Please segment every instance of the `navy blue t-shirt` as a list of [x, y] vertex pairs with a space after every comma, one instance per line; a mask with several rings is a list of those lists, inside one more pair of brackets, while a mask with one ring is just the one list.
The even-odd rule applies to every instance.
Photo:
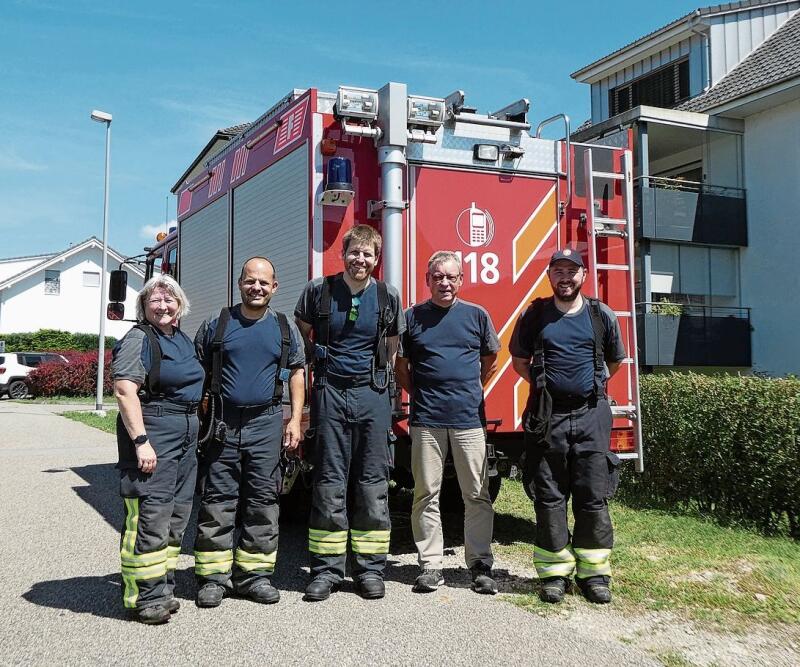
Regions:
[[[198, 402], [201, 398], [205, 373], [196, 355], [192, 341], [181, 331], [176, 329], [173, 335], [166, 335], [157, 328], [153, 328], [157, 335], [161, 352], [160, 379], [160, 391], [168, 400], [179, 402]], [[133, 327], [115, 346], [112, 353], [112, 378], [117, 379], [124, 379], [143, 384], [151, 368], [151, 353], [149, 340], [144, 332]]]
[[[281, 345], [280, 327], [275, 313], [270, 308], [259, 321], [250, 319], [242, 315], [240, 305], [231, 307], [231, 316], [226, 327], [223, 339], [223, 361], [221, 377], [221, 394], [226, 403], [237, 406], [253, 406], [266, 404], [273, 401], [277, 368], [280, 361]], [[195, 338], [198, 355], [210, 374], [212, 359], [212, 344], [217, 328], [218, 316], [205, 320], [199, 328]], [[289, 368], [302, 368], [305, 362], [304, 349], [299, 331], [291, 319], [289, 323], [290, 333]]]
[[[594, 391], [594, 336], [587, 300], [578, 312], [571, 314], [562, 313], [551, 300], [545, 304], [541, 320], [547, 389], [554, 398], [579, 397], [590, 397]], [[534, 353], [535, 341], [533, 305], [518, 320], [513, 333], [510, 346], [512, 356], [531, 359]], [[626, 356], [617, 318], [607, 305], [600, 303], [600, 312], [605, 324], [604, 355], [605, 362], [618, 362]]]
[[399, 355], [410, 359], [413, 391], [409, 424], [415, 426], [464, 429], [485, 426], [484, 397], [480, 377], [480, 358], [496, 353], [501, 346], [487, 310], [477, 305], [459, 299], [450, 307], [439, 307], [430, 300], [407, 309], [405, 316], [407, 326]]
[[[363, 291], [353, 295], [342, 277], [337, 277], [333, 282], [331, 293], [331, 313], [329, 323], [328, 358], [327, 371], [336, 375], [345, 376], [370, 375], [374, 353], [379, 317], [378, 308], [377, 285], [374, 278]], [[320, 307], [323, 278], [318, 278], [307, 284], [296, 306], [295, 315], [302, 321], [312, 325]], [[405, 330], [405, 321], [402, 315], [399, 296], [396, 289], [387, 284], [390, 312], [387, 337], [397, 336]], [[354, 320], [349, 317], [350, 311], [357, 302], [357, 315]]]

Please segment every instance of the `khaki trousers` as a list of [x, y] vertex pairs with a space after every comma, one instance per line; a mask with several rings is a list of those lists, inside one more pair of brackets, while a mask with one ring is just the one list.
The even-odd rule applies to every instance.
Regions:
[[485, 432], [483, 428], [465, 429], [432, 428], [411, 426], [410, 430], [412, 441], [412, 471], [415, 481], [415, 487], [411, 521], [414, 539], [418, 552], [419, 566], [424, 569], [442, 569], [443, 559], [443, 540], [439, 500], [443, 476], [444, 462], [450, 447], [465, 507], [464, 524], [465, 558], [468, 568], [480, 562], [492, 567], [493, 561], [491, 545], [493, 530], [493, 509], [488, 489], [488, 471]]

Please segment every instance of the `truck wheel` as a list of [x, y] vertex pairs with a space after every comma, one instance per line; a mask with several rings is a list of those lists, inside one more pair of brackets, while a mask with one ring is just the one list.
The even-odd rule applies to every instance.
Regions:
[[27, 397], [29, 392], [27, 385], [23, 380], [14, 380], [8, 384], [8, 394], [10, 399], [23, 399]]

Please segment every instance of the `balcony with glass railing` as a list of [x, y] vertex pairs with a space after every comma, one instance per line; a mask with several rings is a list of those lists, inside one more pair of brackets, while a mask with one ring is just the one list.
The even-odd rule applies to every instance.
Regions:
[[640, 237], [646, 238], [734, 246], [747, 246], [746, 191], [741, 188], [703, 183], [673, 178], [643, 176], [635, 179], [636, 183], [637, 224]]
[[694, 366], [751, 367], [751, 329], [749, 308], [720, 307], [662, 302], [637, 303], [637, 321], [639, 352], [639, 361], [642, 366]]

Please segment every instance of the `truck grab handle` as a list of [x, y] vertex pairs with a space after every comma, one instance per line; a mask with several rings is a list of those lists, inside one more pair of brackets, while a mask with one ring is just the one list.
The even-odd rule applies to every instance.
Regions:
[[572, 163], [570, 132], [570, 120], [568, 115], [562, 113], [551, 117], [540, 122], [537, 127], [535, 137], [541, 139], [541, 131], [546, 125], [559, 120], [563, 120], [565, 127], [566, 159], [566, 171], [567, 195], [563, 205], [564, 211], [570, 203], [572, 195], [572, 171], [571, 167]]

